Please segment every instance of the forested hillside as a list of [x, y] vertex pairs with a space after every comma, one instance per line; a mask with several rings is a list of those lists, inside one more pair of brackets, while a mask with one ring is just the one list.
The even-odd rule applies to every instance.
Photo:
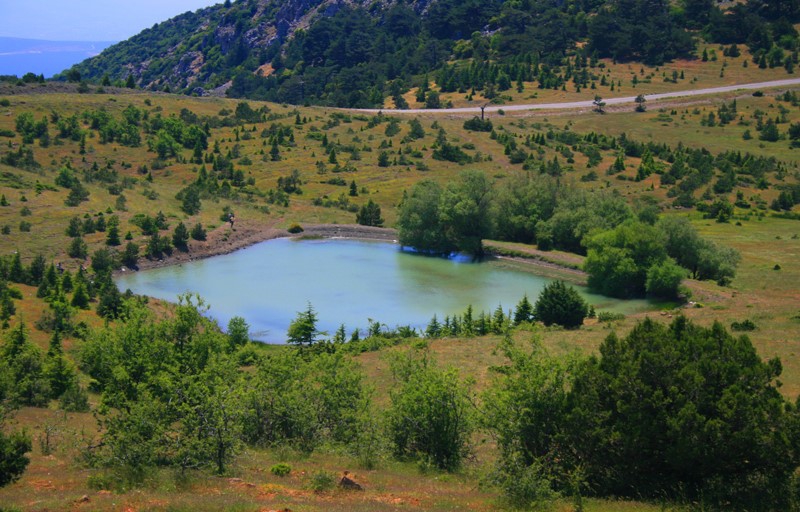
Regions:
[[795, 3], [754, 0], [723, 8], [708, 0], [682, 0], [673, 5], [663, 0], [637, 0], [548, 2], [539, 0], [428, 0], [369, 2], [362, 0], [339, 1], [325, 0], [240, 0], [182, 15], [159, 24], [70, 69], [62, 78], [78, 81], [86, 80], [202, 95], [214, 90], [231, 96], [298, 104], [318, 104], [343, 107], [384, 107], [388, 98], [397, 109], [409, 106], [404, 94], [413, 90], [418, 102], [432, 108], [442, 107], [437, 94], [456, 91], [489, 99], [524, 82], [535, 82], [539, 88], [562, 89], [571, 80], [576, 87], [588, 87], [601, 78], [594, 67], [600, 57], [656, 65], [681, 57], [708, 58], [695, 52], [699, 41], [727, 45], [737, 57], [743, 44], [752, 52], [754, 64], [769, 68], [785, 66], [791, 73], [797, 62], [798, 34], [792, 24], [800, 18], [800, 8]]

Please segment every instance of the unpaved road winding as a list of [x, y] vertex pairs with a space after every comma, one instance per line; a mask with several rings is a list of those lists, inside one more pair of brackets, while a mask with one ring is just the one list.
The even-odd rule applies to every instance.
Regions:
[[[733, 85], [699, 89], [650, 94], [644, 96], [648, 102], [669, 99], [718, 94], [743, 90], [753, 90], [800, 85], [800, 78], [793, 78], [763, 82]], [[593, 100], [582, 101], [554, 103], [540, 103], [509, 105], [492, 105], [484, 107], [486, 113], [496, 112], [500, 110], [506, 112], [540, 110], [576, 110], [594, 107]], [[462, 107], [460, 108], [438, 109], [408, 109], [404, 110], [390, 109], [358, 109], [362, 112], [396, 114], [466, 114], [481, 113], [481, 107]], [[627, 97], [603, 98], [606, 106], [634, 103], [636, 96], [625, 96]]]

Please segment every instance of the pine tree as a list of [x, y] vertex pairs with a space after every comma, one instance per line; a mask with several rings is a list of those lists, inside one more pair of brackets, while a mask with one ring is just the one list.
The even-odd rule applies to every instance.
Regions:
[[514, 325], [518, 325], [525, 322], [529, 322], [533, 320], [533, 308], [526, 294], [523, 297], [517, 305], [514, 312]]

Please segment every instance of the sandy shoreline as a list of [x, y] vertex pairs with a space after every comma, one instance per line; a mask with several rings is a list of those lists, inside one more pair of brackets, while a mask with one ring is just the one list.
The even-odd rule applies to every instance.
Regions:
[[[298, 234], [291, 234], [286, 230], [252, 221], [237, 221], [232, 229], [227, 223], [207, 233], [207, 240], [202, 242], [190, 240], [188, 252], [173, 250], [172, 255], [156, 260], [140, 258], [137, 271], [168, 266], [230, 253], [262, 242], [278, 238], [298, 237], [345, 238], [349, 239], [376, 240], [391, 242], [397, 242], [397, 232], [393, 229], [356, 225], [323, 224], [303, 225], [304, 231]], [[126, 272], [130, 269], [124, 269], [117, 272]]]

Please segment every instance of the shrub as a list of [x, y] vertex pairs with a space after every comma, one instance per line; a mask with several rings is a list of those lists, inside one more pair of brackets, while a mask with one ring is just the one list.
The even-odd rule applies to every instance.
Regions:
[[752, 331], [756, 329], [756, 325], [751, 319], [747, 319], [741, 322], [735, 321], [731, 323], [731, 329], [734, 331]]
[[473, 422], [468, 387], [459, 379], [455, 369], [440, 369], [424, 354], [411, 353], [393, 360], [392, 371], [398, 384], [390, 394], [391, 405], [387, 413], [389, 435], [394, 448], [395, 455], [401, 458], [414, 458], [443, 470], [456, 470], [469, 452], [469, 442], [473, 429]]
[[670, 298], [677, 298], [680, 285], [687, 272], [670, 258], [668, 258], [661, 263], [653, 265], [647, 272], [646, 283], [645, 287], [648, 294], [659, 297]]
[[534, 306], [534, 318], [548, 326], [554, 324], [562, 325], [566, 328], [576, 328], [581, 326], [588, 313], [588, 307], [586, 303], [573, 287], [568, 287], [563, 281], [554, 281], [546, 286], [538, 298]]
[[280, 464], [273, 465], [270, 469], [270, 473], [276, 476], [283, 477], [289, 475], [291, 471], [291, 467], [285, 463], [278, 463]]
[[621, 313], [617, 313], [602, 311], [597, 314], [597, 318], [599, 322], [607, 322], [620, 321], [625, 319], [625, 315]]
[[309, 488], [315, 492], [322, 492], [330, 490], [334, 488], [336, 483], [336, 479], [334, 475], [326, 471], [320, 470], [311, 475], [309, 483]]
[[303, 228], [300, 224], [294, 223], [289, 227], [287, 231], [292, 234], [296, 234], [301, 233], [305, 230]]

